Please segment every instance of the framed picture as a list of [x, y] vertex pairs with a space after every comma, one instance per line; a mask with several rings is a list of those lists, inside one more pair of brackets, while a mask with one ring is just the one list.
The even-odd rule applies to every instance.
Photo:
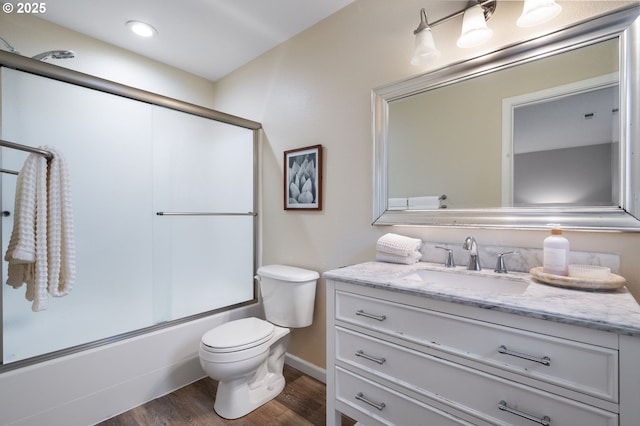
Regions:
[[284, 182], [284, 210], [304, 209], [309, 210], [322, 210], [322, 145], [316, 145], [308, 147], [286, 151], [284, 153], [284, 163], [285, 167]]

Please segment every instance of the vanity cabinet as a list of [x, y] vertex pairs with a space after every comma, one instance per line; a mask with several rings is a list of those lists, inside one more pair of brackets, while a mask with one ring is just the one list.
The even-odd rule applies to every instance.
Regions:
[[470, 303], [455, 303], [369, 285], [345, 282], [327, 278], [327, 425], [338, 424], [341, 412], [367, 426], [383, 424], [412, 425], [504, 425], [631, 426], [640, 424], [640, 380], [637, 372], [640, 359], [638, 338], [611, 332], [477, 307]]

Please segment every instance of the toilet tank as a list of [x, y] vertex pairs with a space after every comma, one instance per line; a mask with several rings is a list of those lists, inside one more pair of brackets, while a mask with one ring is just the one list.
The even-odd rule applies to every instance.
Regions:
[[281, 265], [266, 265], [257, 269], [265, 313], [267, 321], [280, 326], [297, 328], [310, 326], [313, 319], [316, 284], [319, 277], [318, 272], [291, 266]]

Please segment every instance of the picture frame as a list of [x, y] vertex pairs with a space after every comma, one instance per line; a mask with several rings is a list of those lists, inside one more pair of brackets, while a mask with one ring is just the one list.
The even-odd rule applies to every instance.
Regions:
[[322, 210], [322, 145], [316, 145], [307, 147], [284, 151], [284, 210]]

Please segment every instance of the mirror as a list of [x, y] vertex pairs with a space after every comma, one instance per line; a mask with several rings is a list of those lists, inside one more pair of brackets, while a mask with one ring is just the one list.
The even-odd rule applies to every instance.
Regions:
[[632, 124], [637, 108], [638, 72], [636, 39], [638, 7], [633, 7], [480, 57], [406, 80], [377, 88], [373, 90], [374, 130], [374, 224], [540, 228], [551, 222], [560, 223], [567, 229], [600, 229], [640, 231], [640, 206], [635, 198], [640, 186], [638, 158], [639, 132]]

